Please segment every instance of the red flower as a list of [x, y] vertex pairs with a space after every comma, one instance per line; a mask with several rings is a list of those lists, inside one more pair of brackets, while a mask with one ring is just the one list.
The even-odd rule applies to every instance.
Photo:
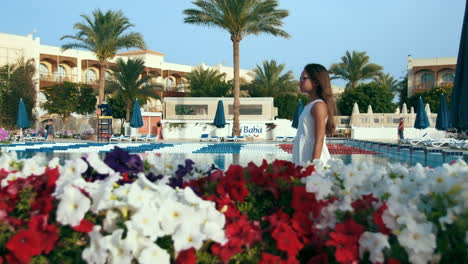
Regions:
[[355, 211], [366, 210], [374, 209], [372, 204], [375, 202], [378, 202], [378, 199], [374, 197], [373, 198], [373, 194], [368, 194], [370, 195], [363, 195], [362, 198], [355, 201], [351, 204]]
[[273, 255], [268, 253], [263, 252], [261, 255], [261, 258], [258, 264], [279, 264], [281, 262], [281, 258], [278, 256]]
[[391, 258], [389, 260], [388, 258], [387, 264], [400, 264], [400, 261], [396, 260], [398, 259]]
[[45, 174], [47, 174], [48, 178], [48, 180], [47, 185], [52, 188], [55, 188], [56, 182], [59, 176], [60, 172], [58, 167], [57, 167], [53, 169], [47, 168], [46, 169]]
[[315, 166], [313, 165], [311, 165], [307, 167], [298, 174], [299, 178], [301, 178], [309, 176], [315, 171]]
[[53, 200], [54, 200], [50, 195], [44, 196], [41, 196], [34, 200], [31, 204], [31, 210], [34, 211], [38, 211], [38, 213], [43, 214], [48, 214], [52, 211], [53, 207]]
[[[231, 172], [229, 177], [226, 171], [226, 176], [220, 180], [217, 186], [217, 192], [222, 196], [228, 194], [231, 199], [235, 201], [239, 201], [244, 202], [244, 199], [248, 196], [250, 192], [247, 188], [246, 183], [242, 176], [240, 176], [232, 172]], [[231, 165], [230, 169], [237, 166]]]
[[193, 248], [189, 248], [191, 249], [184, 250], [180, 252], [176, 259], [175, 264], [196, 264], [196, 258], [195, 249]]
[[293, 216], [292, 221], [291, 219], [292, 226], [299, 236], [304, 244], [308, 244], [310, 242], [312, 231], [313, 223], [305, 213], [301, 212], [295, 212]]
[[347, 221], [342, 223], [338, 223], [335, 227], [335, 232], [329, 232], [330, 239], [326, 243], [327, 246], [333, 246], [336, 248], [335, 253], [335, 257], [338, 262], [343, 263], [347, 263], [352, 262], [358, 259], [358, 251], [359, 247], [358, 242], [360, 235], [365, 231], [364, 227], [355, 222], [353, 219]]
[[384, 234], [389, 235], [391, 234], [391, 230], [387, 228], [383, 220], [382, 216], [385, 210], [387, 210], [387, 206], [385, 202], [384, 202], [380, 208], [373, 213], [373, 219], [379, 230], [379, 232], [383, 233]]
[[299, 240], [297, 235], [291, 227], [285, 223], [279, 223], [272, 233], [272, 237], [276, 240], [276, 245], [279, 250], [282, 250], [288, 253], [289, 257], [295, 257], [299, 251], [303, 246]]
[[21, 263], [29, 263], [32, 256], [39, 255], [42, 251], [40, 235], [36, 231], [23, 229], [17, 232], [6, 244], [6, 246]]
[[82, 219], [79, 225], [75, 226], [72, 227], [72, 229], [78, 232], [87, 233], [91, 232], [93, 229], [93, 223], [89, 221], [86, 219]]
[[239, 246], [243, 245], [248, 246], [257, 241], [261, 240], [261, 230], [258, 224], [250, 223], [244, 214], [239, 220], [232, 223], [226, 225], [226, 229], [225, 233], [230, 242]]
[[211, 246], [211, 250], [213, 254], [217, 256], [221, 259], [223, 263], [228, 263], [232, 256], [241, 252], [242, 252], [242, 247], [236, 244], [235, 244], [230, 241], [229, 241], [224, 245], [222, 245], [218, 243], [216, 243]]
[[329, 202], [321, 201], [317, 201], [314, 193], [310, 193], [305, 191], [305, 186], [293, 186], [293, 195], [291, 204], [293, 208], [297, 211], [301, 211], [307, 213], [312, 212], [314, 217], [318, 217], [322, 208], [326, 206]]
[[41, 242], [41, 251], [47, 254], [53, 250], [56, 242], [58, 240], [59, 232], [57, 226], [53, 225], [48, 225], [48, 215], [38, 215], [33, 217], [32, 217], [29, 223], [29, 228], [37, 232], [40, 238]]
[[307, 264], [327, 264], [329, 263], [327, 254], [325, 253], [321, 253], [323, 254], [317, 255], [315, 256], [308, 260]]

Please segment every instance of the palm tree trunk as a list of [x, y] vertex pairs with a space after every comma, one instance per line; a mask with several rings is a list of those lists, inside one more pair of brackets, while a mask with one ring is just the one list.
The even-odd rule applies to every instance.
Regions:
[[130, 122], [130, 111], [132, 102], [128, 100], [127, 99], [126, 106], [126, 122]]
[[102, 104], [104, 102], [104, 98], [105, 80], [105, 75], [107, 67], [107, 63], [103, 62], [100, 63], [99, 76], [99, 100], [98, 104]]
[[240, 41], [233, 39], [232, 38], [233, 43], [233, 47], [234, 67], [234, 101], [233, 108], [234, 114], [233, 131], [233, 135], [236, 136], [240, 136], [240, 122], [239, 118], [240, 112], [240, 78], [239, 71], [240, 63], [239, 52], [240, 54], [239, 47]]

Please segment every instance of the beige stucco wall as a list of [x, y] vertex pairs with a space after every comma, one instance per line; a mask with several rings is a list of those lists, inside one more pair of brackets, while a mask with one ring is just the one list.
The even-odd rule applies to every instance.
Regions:
[[[209, 120], [213, 119], [217, 108], [218, 100], [222, 100], [223, 102], [226, 120], [231, 120], [235, 117], [229, 114], [229, 105], [233, 105], [233, 98], [202, 97], [165, 97], [164, 104], [165, 119], [170, 120]], [[241, 105], [262, 105], [262, 115], [240, 115], [240, 120], [248, 121], [249, 120], [274, 120], [278, 113], [278, 109], [273, 105], [273, 98], [241, 98]], [[190, 105], [207, 105], [207, 113], [198, 115], [176, 115], [175, 108], [177, 104]]]

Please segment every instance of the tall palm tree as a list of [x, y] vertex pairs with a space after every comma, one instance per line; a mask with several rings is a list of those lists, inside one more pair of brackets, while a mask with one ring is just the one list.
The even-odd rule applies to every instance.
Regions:
[[290, 71], [283, 73], [286, 64], [279, 64], [274, 60], [270, 61], [264, 61], [262, 66], [257, 65], [252, 74], [253, 79], [251, 87], [250, 94], [253, 97], [272, 97], [280, 95], [289, 94], [298, 94], [297, 83], [294, 81], [294, 77], [292, 71]]
[[120, 95], [124, 98], [126, 110], [126, 121], [130, 122], [130, 112], [133, 103], [137, 98], [141, 102], [145, 102], [149, 97], [154, 98], [159, 98], [154, 91], [161, 88], [159, 84], [151, 84], [151, 78], [154, 76], [148, 75], [141, 77], [139, 76], [144, 73], [145, 67], [143, 59], [129, 59], [126, 61], [121, 58], [119, 58], [116, 63], [117, 64], [112, 70], [114, 71], [113, 75], [113, 79], [107, 81], [106, 90], [114, 96]]
[[196, 97], [206, 96], [211, 97], [217, 97], [226, 96], [230, 88], [229, 84], [225, 82], [226, 74], [222, 73], [215, 69], [205, 68], [200, 66], [195, 68], [186, 76], [190, 83], [190, 95]]
[[391, 75], [387, 73], [386, 74], [382, 73], [373, 78], [374, 82], [375, 82], [380, 86], [384, 87], [389, 90], [393, 92], [396, 92], [397, 90], [398, 80], [397, 80]]
[[375, 77], [380, 73], [383, 68], [378, 65], [373, 63], [369, 63], [369, 57], [366, 52], [360, 52], [354, 51], [351, 53], [348, 51], [346, 51], [346, 55], [341, 58], [342, 62], [340, 63], [330, 65], [330, 72], [333, 76], [332, 79], [343, 79], [348, 81], [347, 87], [356, 88], [360, 82], [366, 80], [371, 79]]
[[183, 12], [186, 16], [184, 20], [185, 23], [218, 27], [223, 29], [228, 32], [233, 43], [234, 77], [234, 118], [233, 135], [240, 135], [239, 110], [240, 112], [240, 76], [239, 71], [240, 59], [240, 42], [246, 35], [258, 35], [262, 33], [267, 33], [275, 36], [290, 37], [287, 33], [279, 28], [283, 25], [282, 19], [288, 16], [288, 10], [278, 9], [278, 0], [197, 0], [193, 2], [197, 9], [187, 9]]
[[84, 23], [76, 23], [73, 28], [77, 30], [76, 35], [65, 35], [60, 39], [70, 39], [76, 41], [74, 42], [62, 45], [62, 50], [77, 48], [85, 49], [94, 52], [99, 62], [99, 104], [103, 103], [104, 99], [105, 76], [109, 61], [114, 58], [119, 49], [126, 48], [136, 48], [145, 49], [145, 43], [141, 34], [132, 32], [126, 34], [126, 30], [134, 26], [129, 22], [128, 18], [123, 15], [122, 11], [114, 11], [110, 10], [105, 13], [98, 9], [92, 12], [93, 17], [83, 14], [80, 16], [84, 19]]

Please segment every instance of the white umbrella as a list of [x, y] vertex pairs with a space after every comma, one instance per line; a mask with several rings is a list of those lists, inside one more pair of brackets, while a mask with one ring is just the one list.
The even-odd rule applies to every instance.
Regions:
[[407, 114], [408, 112], [406, 103], [405, 102], [402, 106], [401, 114]]
[[370, 105], [368, 105], [367, 115], [368, 114], [373, 114], [372, 106]]
[[431, 114], [431, 110], [429, 105], [430, 104], [426, 103], [425, 108], [425, 110], [428, 115]]

